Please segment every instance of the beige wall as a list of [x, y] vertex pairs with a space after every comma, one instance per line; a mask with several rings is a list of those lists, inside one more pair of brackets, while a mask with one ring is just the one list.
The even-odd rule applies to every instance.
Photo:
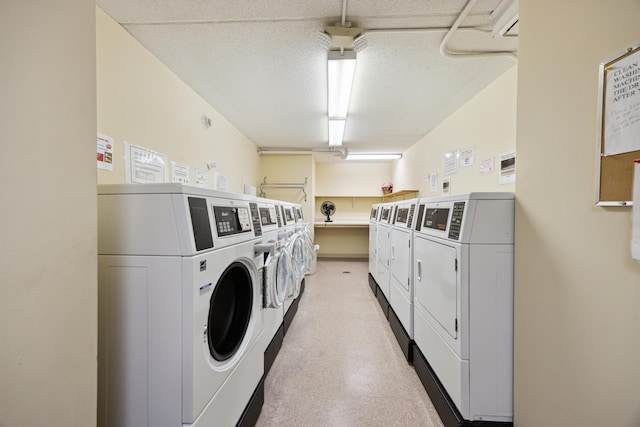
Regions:
[[[368, 221], [371, 204], [380, 202], [382, 194], [381, 187], [383, 183], [391, 181], [392, 162], [341, 162], [337, 163], [316, 163], [317, 170], [315, 186], [317, 197], [316, 203], [317, 207], [316, 217], [321, 223], [324, 219], [320, 212], [320, 204], [326, 200], [332, 200], [336, 205], [336, 213], [331, 218], [335, 221], [343, 221], [356, 220]], [[320, 245], [318, 257], [363, 258], [368, 258], [368, 227], [350, 228], [326, 228], [322, 226], [316, 228], [315, 242]]]
[[[97, 68], [98, 131], [115, 138], [114, 167], [113, 172], [98, 170], [98, 184], [125, 183], [124, 152], [124, 141], [166, 154], [169, 160], [190, 166], [190, 183], [195, 184], [194, 168], [207, 169], [207, 162], [216, 162], [216, 171], [228, 176], [229, 191], [244, 192], [244, 184], [255, 185], [259, 182], [258, 173], [259, 164], [257, 148], [198, 95], [167, 68], [109, 16], [98, 8], [97, 15]], [[213, 126], [205, 130], [201, 123], [202, 114], [212, 118]], [[209, 174], [209, 185], [213, 188], [213, 169]], [[171, 181], [170, 166], [168, 180]]]
[[97, 297], [96, 266], [96, 187], [95, 138], [96, 134], [95, 59], [95, 2], [86, 0], [32, 1], [10, 0], [0, 2], [0, 145], [2, 152], [0, 159], [0, 328], [0, 426], [21, 426], [83, 427], [96, 424]]
[[325, 201], [330, 201], [334, 203], [336, 207], [336, 211], [331, 217], [332, 220], [340, 221], [359, 220], [368, 222], [372, 205], [381, 202], [382, 197], [352, 197], [316, 196], [316, 221], [322, 222], [327, 218], [321, 211], [321, 204]]
[[[443, 157], [445, 153], [475, 146], [475, 166], [463, 168], [459, 167], [457, 173], [450, 176], [451, 194], [458, 194], [473, 191], [515, 191], [515, 183], [499, 185], [498, 160], [499, 154], [515, 149], [516, 141], [516, 110], [517, 68], [515, 65], [457, 111], [446, 119], [422, 139], [403, 154], [403, 158], [395, 162], [393, 174], [394, 190], [407, 189], [419, 189], [421, 198], [442, 195]], [[480, 161], [488, 158], [494, 158], [494, 173], [480, 174]], [[432, 173], [438, 173], [438, 192], [431, 192], [428, 180], [424, 178]]]
[[562, 426], [640, 426], [640, 315], [640, 265], [630, 260], [630, 208], [603, 208], [594, 206], [596, 159], [596, 132], [598, 64], [640, 41], [640, 3], [636, 0], [590, 0], [586, 1], [520, 0], [520, 46], [517, 129], [518, 167], [516, 228], [515, 351], [515, 414], [517, 427]]
[[368, 258], [368, 227], [350, 228], [334, 228], [316, 228], [315, 239], [315, 243], [321, 247], [318, 253], [318, 258]]
[[[385, 182], [391, 181], [392, 171], [392, 162], [356, 162], [327, 163], [316, 163], [317, 177], [315, 185], [316, 194], [320, 196], [382, 196], [381, 186]], [[396, 187], [395, 191], [404, 189]]]

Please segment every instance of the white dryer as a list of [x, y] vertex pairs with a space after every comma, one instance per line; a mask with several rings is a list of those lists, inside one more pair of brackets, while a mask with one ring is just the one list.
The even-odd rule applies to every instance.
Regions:
[[420, 200], [419, 214], [424, 218], [415, 228], [414, 243], [415, 256], [413, 270], [415, 290], [414, 309], [414, 330], [415, 344], [413, 362], [417, 372], [442, 418], [454, 419], [462, 426], [466, 422], [512, 422], [513, 364], [513, 289], [514, 195], [510, 193], [472, 193], [463, 195]]
[[369, 265], [368, 282], [375, 296], [377, 288], [377, 283], [375, 279], [376, 272], [377, 252], [378, 224], [380, 209], [380, 204], [374, 204], [371, 209], [369, 221], [369, 242], [368, 246], [369, 254]]
[[386, 203], [380, 205], [380, 218], [378, 223], [377, 238], [377, 246], [376, 273], [375, 277], [378, 287], [376, 295], [383, 311], [388, 319], [389, 300], [390, 292], [390, 278], [389, 271], [391, 250], [390, 239], [390, 227], [394, 212], [395, 207], [393, 203]]
[[390, 229], [390, 261], [389, 274], [390, 278], [389, 317], [389, 323], [408, 361], [412, 361], [412, 346], [414, 334], [413, 315], [414, 295], [412, 271], [413, 263], [413, 228], [416, 216], [417, 199], [395, 202], [395, 208]]
[[257, 204], [244, 195], [217, 192], [178, 184], [100, 185], [98, 191], [99, 233], [98, 280], [99, 286], [98, 425], [118, 427], [234, 426], [250, 417], [257, 418], [262, 402], [263, 354], [256, 344], [262, 332], [262, 282], [263, 255], [256, 256], [255, 247], [261, 233]]

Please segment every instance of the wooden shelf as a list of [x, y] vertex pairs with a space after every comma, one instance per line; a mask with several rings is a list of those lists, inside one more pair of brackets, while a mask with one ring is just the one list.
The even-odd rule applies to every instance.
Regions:
[[315, 195], [316, 200], [317, 199], [348, 198], [356, 198], [360, 199], [367, 198], [378, 198], [381, 196], [379, 195]]
[[365, 218], [366, 219], [348, 219], [342, 220], [338, 219], [331, 222], [317, 221], [313, 224], [315, 228], [369, 228], [369, 220]]
[[420, 190], [402, 190], [397, 192], [396, 192], [385, 195], [382, 196], [382, 202], [390, 202], [415, 198], [417, 198]]

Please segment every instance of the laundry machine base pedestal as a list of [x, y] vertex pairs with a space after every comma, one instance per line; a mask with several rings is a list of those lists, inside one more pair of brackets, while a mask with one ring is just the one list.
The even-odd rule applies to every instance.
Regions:
[[305, 279], [302, 279], [301, 286], [300, 285], [300, 290], [298, 298], [302, 297], [302, 296], [304, 293], [306, 285], [305, 283]]
[[381, 308], [384, 314], [387, 319], [389, 318], [389, 303], [382, 290], [378, 287], [377, 286], [376, 296], [380, 305]]
[[260, 381], [246, 407], [240, 419], [236, 425], [236, 427], [251, 427], [255, 426], [259, 417], [262, 407], [264, 403], [264, 376]]
[[273, 363], [279, 352], [282, 345], [285, 333], [283, 324], [281, 324], [271, 341], [266, 349], [264, 353], [264, 376], [266, 377]]
[[411, 364], [413, 357], [413, 341], [405, 330], [395, 312], [392, 308], [389, 308], [389, 320], [390, 326], [396, 338], [407, 361]]
[[305, 280], [303, 279], [300, 286], [300, 291], [298, 297], [294, 299], [291, 305], [285, 314], [283, 323], [284, 327], [284, 334], [285, 336], [297, 312], [298, 308], [299, 302], [304, 292], [305, 286]]
[[413, 365], [416, 372], [443, 423], [445, 427], [513, 427], [513, 422], [482, 421], [473, 421], [465, 420], [460, 413], [439, 380], [417, 345], [413, 343]]
[[375, 296], [377, 292], [377, 283], [371, 273], [368, 273], [368, 282], [371, 289], [374, 295]]

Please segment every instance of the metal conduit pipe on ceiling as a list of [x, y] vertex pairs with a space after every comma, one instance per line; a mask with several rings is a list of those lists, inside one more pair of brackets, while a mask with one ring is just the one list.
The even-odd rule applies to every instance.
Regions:
[[326, 153], [333, 153], [337, 155], [342, 159], [346, 159], [349, 153], [349, 149], [345, 148], [342, 150], [333, 148], [321, 149], [301, 149], [271, 148], [263, 148], [257, 150], [259, 155], [265, 155], [276, 154], [281, 155], [286, 154], [290, 155], [303, 154]]
[[511, 51], [479, 52], [472, 51], [468, 52], [452, 52], [447, 49], [447, 44], [450, 39], [457, 30], [463, 20], [468, 14], [477, 1], [478, 0], [469, 0], [448, 32], [443, 39], [440, 46], [440, 52], [443, 57], [453, 59], [475, 57], [505, 57], [513, 60], [517, 62], [517, 56], [515, 52]]

